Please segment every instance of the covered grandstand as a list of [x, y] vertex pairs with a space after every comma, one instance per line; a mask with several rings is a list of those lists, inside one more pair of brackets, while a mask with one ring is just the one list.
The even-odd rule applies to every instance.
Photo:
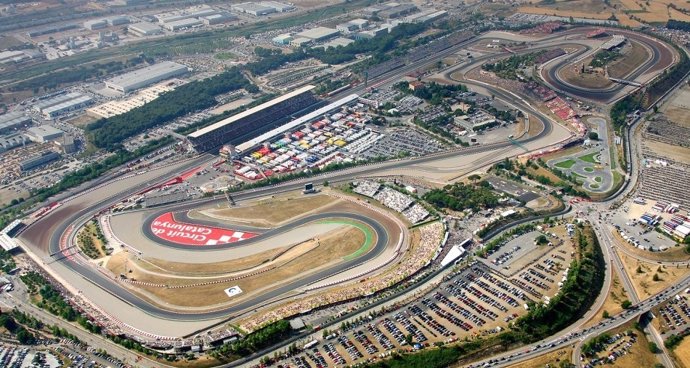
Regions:
[[316, 105], [319, 101], [311, 92], [316, 86], [307, 85], [284, 95], [208, 126], [186, 135], [189, 141], [197, 151], [202, 152], [217, 149], [227, 143], [237, 144], [276, 127], [287, 121], [292, 115]]

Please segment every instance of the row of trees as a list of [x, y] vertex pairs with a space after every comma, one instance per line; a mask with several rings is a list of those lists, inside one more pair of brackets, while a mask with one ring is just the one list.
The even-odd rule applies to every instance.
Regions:
[[357, 55], [364, 54], [368, 54], [378, 60], [386, 53], [394, 49], [398, 41], [403, 40], [418, 34], [426, 29], [426, 25], [416, 24], [401, 24], [385, 35], [372, 39], [355, 41], [349, 45], [325, 49], [301, 49], [285, 55], [281, 50], [274, 50], [257, 47], [254, 52], [262, 59], [246, 65], [246, 69], [255, 75], [263, 75], [288, 63], [300, 61], [309, 58], [315, 58], [324, 63], [329, 64], [340, 64], [351, 61], [356, 59]]
[[[33, 90], [36, 94], [41, 88], [46, 91], [55, 89], [65, 84], [80, 82], [109, 75], [119, 71], [133, 67], [143, 63], [148, 59], [143, 56], [139, 56], [123, 61], [112, 61], [104, 63], [96, 63], [85, 66], [74, 67], [63, 70], [53, 72], [30, 79], [24, 80], [14, 85], [9, 89], [12, 91]], [[152, 58], [147, 60], [153, 62]]]
[[470, 209], [476, 211], [483, 209], [496, 207], [498, 204], [499, 197], [493, 192], [489, 183], [485, 181], [481, 181], [476, 185], [467, 185], [463, 183], [457, 183], [445, 186], [443, 189], [434, 189], [424, 194], [423, 199], [436, 207], [450, 209], [456, 211], [461, 211], [466, 209]]
[[87, 132], [91, 142], [100, 148], [117, 149], [121, 147], [121, 143], [126, 139], [179, 117], [211, 107], [217, 104], [215, 96], [243, 88], [252, 93], [258, 92], [258, 88], [249, 82], [242, 74], [238, 68], [232, 68], [216, 76], [201, 80], [188, 83], [163, 94], [158, 98], [142, 106], [123, 114], [99, 120], [87, 126]]
[[242, 339], [234, 342], [225, 344], [215, 350], [214, 354], [220, 357], [246, 356], [256, 352], [262, 349], [273, 345], [289, 337], [291, 330], [289, 322], [285, 320], [279, 320], [249, 334]]
[[602, 252], [595, 234], [590, 227], [577, 228], [577, 245], [580, 258], [573, 261], [570, 266], [568, 276], [559, 293], [553, 297], [548, 305], [531, 303], [528, 314], [517, 319], [513, 327], [522, 342], [528, 343], [548, 337], [561, 330], [577, 320], [587, 311], [594, 302], [603, 284], [605, 269], [605, 263]]

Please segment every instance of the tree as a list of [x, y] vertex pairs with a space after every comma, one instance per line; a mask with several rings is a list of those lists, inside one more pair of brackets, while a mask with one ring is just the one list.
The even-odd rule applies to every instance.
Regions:
[[602, 317], [606, 319], [610, 318], [610, 315], [608, 311], [604, 310], [602, 314]]
[[589, 139], [593, 140], [597, 140], [599, 139], [598, 134], [597, 132], [589, 132], [588, 136], [589, 138]]
[[476, 184], [476, 182], [481, 179], [481, 178], [482, 177], [477, 174], [473, 174], [469, 176], [468, 179], [472, 181], [475, 186]]
[[660, 278], [656, 272], [653, 276], [653, 281], [657, 282], [660, 281]]
[[649, 351], [655, 354], [659, 353], [660, 351], [659, 347], [656, 344], [656, 343], [650, 341], [648, 344]]
[[621, 307], [624, 309], [628, 309], [632, 306], [632, 302], [626, 299], [621, 303]]

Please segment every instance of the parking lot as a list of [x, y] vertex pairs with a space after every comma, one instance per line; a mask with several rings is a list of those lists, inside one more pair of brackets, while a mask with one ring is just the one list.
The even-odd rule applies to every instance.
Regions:
[[665, 338], [673, 334], [678, 335], [685, 335], [690, 333], [690, 304], [688, 301], [688, 296], [683, 294], [678, 294], [667, 302], [661, 305], [654, 314], [658, 317], [658, 321], [662, 335]]
[[[423, 349], [435, 343], [451, 342], [468, 337], [489, 335], [505, 328], [506, 324], [525, 313], [525, 306], [531, 302], [546, 301], [555, 294], [563, 271], [555, 266], [556, 262], [565, 264], [570, 261], [555, 247], [550, 247], [550, 251], [512, 277], [507, 277], [481, 262], [476, 262], [469, 267], [446, 277], [439, 287], [421, 296], [410, 303], [371, 318], [360, 319], [342, 326], [338, 331], [329, 333], [325, 338], [304, 351], [284, 360], [280, 366], [319, 367], [360, 363], [379, 359], [399, 350], [407, 351]], [[554, 258], [555, 254], [562, 255], [562, 259]]]

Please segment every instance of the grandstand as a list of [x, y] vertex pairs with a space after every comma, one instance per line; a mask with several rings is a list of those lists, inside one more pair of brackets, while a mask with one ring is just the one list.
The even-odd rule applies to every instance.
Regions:
[[283, 123], [293, 115], [314, 105], [319, 102], [311, 92], [316, 86], [307, 85], [289, 93], [203, 128], [186, 135], [189, 141], [198, 152], [204, 152], [216, 149], [227, 143], [238, 144], [244, 140], [249, 139], [278, 126]]

